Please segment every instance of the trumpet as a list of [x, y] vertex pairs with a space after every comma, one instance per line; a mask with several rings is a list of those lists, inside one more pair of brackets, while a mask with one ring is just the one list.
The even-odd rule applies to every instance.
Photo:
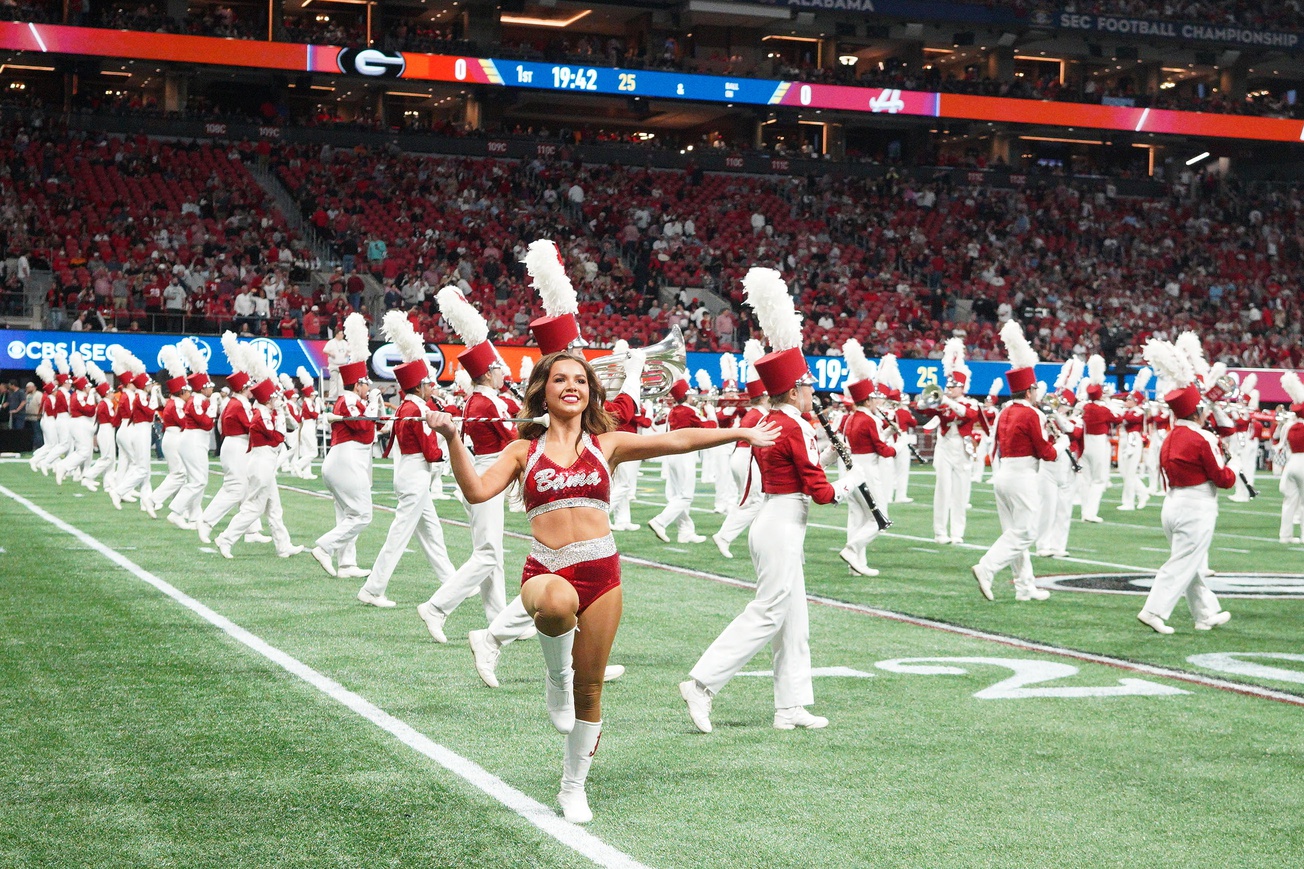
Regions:
[[935, 383], [928, 383], [923, 389], [917, 398], [916, 405], [919, 409], [934, 410], [940, 406], [944, 395], [942, 388]]
[[1063, 399], [1057, 392], [1051, 391], [1041, 398], [1039, 405], [1042, 412], [1049, 416], [1053, 415], [1061, 409], [1064, 403]]
[[[640, 388], [641, 399], [656, 399], [668, 394], [675, 381], [686, 377], [686, 346], [680, 329], [676, 324], [664, 339], [644, 349], [645, 361]], [[614, 353], [589, 361], [597, 376], [609, 393], [618, 392], [624, 384], [625, 376], [624, 367], [629, 355], [625, 353]]]

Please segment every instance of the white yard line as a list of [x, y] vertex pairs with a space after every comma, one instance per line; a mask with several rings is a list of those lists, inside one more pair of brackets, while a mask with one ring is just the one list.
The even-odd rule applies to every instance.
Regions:
[[389, 733], [407, 746], [430, 759], [502, 804], [557, 841], [601, 866], [637, 868], [644, 866], [629, 855], [603, 842], [581, 828], [562, 819], [551, 809], [514, 788], [482, 767], [448, 749], [316, 670], [270, 644], [161, 579], [98, 540], [46, 511], [34, 503], [0, 485], [0, 493], [62, 531], [70, 535], [143, 582], [149, 584], [236, 640]]

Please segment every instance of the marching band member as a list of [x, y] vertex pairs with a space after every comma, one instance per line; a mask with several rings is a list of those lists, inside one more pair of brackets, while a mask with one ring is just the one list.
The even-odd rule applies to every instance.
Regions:
[[1176, 420], [1161, 453], [1161, 470], [1168, 479], [1168, 493], [1161, 512], [1164, 531], [1172, 547], [1171, 555], [1158, 572], [1144, 606], [1136, 618], [1162, 635], [1175, 632], [1166, 622], [1179, 599], [1185, 596], [1197, 630], [1207, 630], [1225, 623], [1231, 618], [1202, 580], [1218, 514], [1217, 488], [1232, 488], [1236, 476], [1235, 459], [1231, 465], [1224, 465], [1215, 436], [1203, 428], [1207, 415], [1196, 380], [1198, 376], [1189, 356], [1168, 342], [1151, 339], [1143, 350], [1144, 357], [1158, 375], [1175, 387], [1162, 396]]
[[1299, 544], [1302, 536], [1294, 530], [1304, 508], [1304, 386], [1295, 372], [1287, 371], [1281, 377], [1280, 384], [1290, 398], [1289, 412], [1277, 433], [1277, 440], [1288, 455], [1278, 486], [1283, 498], [1279, 538], [1282, 544]]
[[[611, 481], [609, 468], [631, 458], [646, 458], [713, 447], [732, 435], [718, 431], [682, 430], [659, 436], [645, 436], [611, 431], [611, 420], [602, 408], [604, 390], [587, 361], [563, 352], [545, 355], [533, 372], [525, 396], [525, 417], [547, 416], [548, 423], [520, 425], [520, 438], [506, 446], [496, 463], [479, 475], [472, 457], [458, 437], [453, 416], [432, 412], [427, 418], [448, 442], [453, 471], [468, 502], [483, 503], [504, 491], [513, 479], [524, 475], [527, 513], [535, 539], [523, 573], [521, 598], [535, 622], [545, 663], [547, 707], [555, 728], [567, 736], [559, 801], [567, 821], [584, 824], [592, 819], [584, 787], [602, 728], [601, 693], [607, 659], [618, 627], [622, 604], [619, 559], [607, 520]], [[552, 243], [535, 241], [526, 259], [544, 254], [557, 258]], [[757, 443], [770, 443], [770, 433], [763, 429], [740, 433]], [[566, 316], [576, 338], [579, 332], [572, 313], [547, 317], [555, 327]]]
[[55, 423], [56, 413], [55, 407], [56, 377], [51, 360], [43, 360], [36, 368], [35, 372], [42, 383], [41, 414], [39, 422], [42, 436], [42, 446], [34, 450], [29, 462], [29, 466], [33, 472], [39, 470], [46, 476], [49, 472], [49, 465], [45, 460], [56, 447]]
[[188, 378], [191, 394], [182, 416], [182, 429], [179, 450], [186, 481], [172, 502], [168, 521], [180, 528], [196, 530], [202, 518], [202, 501], [209, 479], [209, 443], [216, 423], [218, 404], [212, 397], [214, 386], [207, 373], [207, 361], [198, 343], [189, 337], [178, 345], [191, 373]]
[[1143, 458], [1146, 445], [1144, 431], [1146, 419], [1145, 406], [1147, 400], [1146, 391], [1152, 373], [1149, 368], [1142, 368], [1134, 380], [1132, 391], [1126, 394], [1124, 401], [1124, 410], [1119, 430], [1118, 464], [1123, 481], [1122, 502], [1116, 509], [1123, 511], [1143, 510], [1149, 501], [1148, 489], [1141, 481]]
[[[1254, 485], [1258, 461], [1258, 441], [1251, 436], [1252, 416], [1257, 409], [1257, 393], [1253, 390], [1257, 380], [1257, 375], [1251, 372], [1239, 386], [1239, 394], [1240, 402], [1231, 404], [1231, 415], [1237, 429], [1232, 439], [1232, 454], [1238, 456], [1246, 479], [1250, 486]], [[1251, 500], [1245, 484], [1238, 477], [1233, 494], [1229, 500], [1243, 503]], [[1251, 400], [1254, 396], [1253, 407]]]
[[302, 479], [309, 480], [318, 478], [312, 471], [312, 463], [318, 458], [318, 419], [322, 410], [321, 398], [316, 394], [315, 380], [309, 371], [301, 365], [296, 372], [300, 388], [299, 393], [301, 398], [299, 406], [300, 423], [298, 443], [297, 462], [293, 469], [294, 475]]
[[[733, 446], [727, 444], [703, 454], [704, 465], [709, 461], [715, 465], [715, 479], [713, 513], [727, 514], [732, 505], [737, 503], [739, 494], [730, 464]], [[737, 380], [738, 372], [736, 359], [731, 353], [725, 353], [720, 356], [721, 372], [720, 405], [716, 416], [720, 428], [733, 428], [741, 418], [737, 403], [738, 395]]]
[[[622, 339], [613, 348], [613, 355], [625, 353], [624, 376], [619, 393], [606, 404], [606, 409], [616, 421], [616, 430], [634, 434], [641, 427], [650, 423], [641, 413], [642, 374], [646, 359], [644, 352], [640, 349], [630, 349]], [[612, 531], [632, 531], [640, 529], [640, 525], [632, 522], [631, 507], [636, 493], [640, 464], [634, 460], [622, 464], [613, 471], [611, 525]]]
[[[495, 464], [505, 448], [517, 437], [506, 403], [499, 396], [506, 368], [488, 337], [488, 325], [484, 318], [455, 286], [442, 288], [436, 297], [440, 311], [467, 348], [458, 357], [459, 364], [472, 380], [473, 388], [463, 409], [462, 439], [470, 441], [476, 473], [482, 473]], [[432, 637], [441, 644], [448, 641], [442, 628], [448, 616], [465, 600], [478, 590], [488, 623], [506, 606], [503, 547], [505, 492], [482, 502], [463, 501], [471, 528], [472, 551], [469, 558], [455, 573], [450, 569], [431, 598], [416, 608]]]
[[[612, 530], [638, 530], [640, 526], [630, 521], [629, 508], [636, 491], [639, 463], [628, 463], [630, 470], [626, 471], [626, 465], [622, 465], [620, 470], [626, 480], [632, 479], [633, 483], [629, 486], [629, 500], [624, 503], [623, 513], [616, 495], [613, 491], [613, 518], [619, 520], [612, 526]], [[523, 354], [519, 366], [517, 383], [522, 384], [514, 397], [518, 400], [512, 415], [520, 417], [524, 392], [524, 384], [529, 383], [529, 378], [534, 366], [534, 358]], [[525, 513], [525, 509], [522, 487], [518, 484], [510, 487], [508, 491], [508, 511], [515, 513]], [[637, 416], [629, 424], [634, 429], [622, 428], [621, 430], [637, 431], [637, 426], [645, 424], [642, 417]], [[641, 384], [641, 361], [638, 376], [633, 378]], [[624, 484], [618, 479], [616, 485], [623, 488]], [[447, 460], [439, 467], [447, 469]], [[626, 368], [627, 380], [630, 369], [627, 364]], [[637, 408], [637, 397], [634, 402]]]
[[1036, 550], [1038, 557], [1063, 557], [1068, 555], [1067, 547], [1071, 526], [1074, 487], [1076, 474], [1071, 460], [1076, 456], [1075, 444], [1080, 443], [1083, 431], [1081, 420], [1069, 413], [1076, 403], [1075, 387], [1081, 378], [1083, 364], [1080, 359], [1072, 358], [1064, 363], [1055, 383], [1055, 392], [1059, 400], [1058, 407], [1048, 415], [1048, 435], [1056, 451], [1055, 461], [1042, 461], [1039, 473], [1039, 488], [1041, 503]]
[[368, 333], [364, 318], [355, 312], [346, 317], [344, 330], [349, 361], [338, 366], [341, 390], [334, 403], [330, 447], [322, 466], [322, 477], [334, 500], [337, 524], [318, 539], [310, 553], [330, 576], [366, 577], [369, 572], [357, 566], [356, 540], [372, 520], [372, 446], [376, 439], [377, 423], [358, 417], [377, 416], [379, 393], [372, 394], [367, 365], [369, 356]]
[[126, 407], [121, 414], [125, 422], [119, 432], [119, 450], [124, 456], [125, 465], [109, 495], [115, 507], [121, 509], [121, 502], [139, 498], [143, 509], [148, 506], [152, 495], [150, 457], [153, 419], [160, 402], [156, 389], [140, 360], [128, 354], [129, 376], [134, 387], [126, 394]]
[[976, 438], [974, 454], [972, 483], [982, 483], [987, 464], [990, 459], [992, 473], [995, 474], [998, 458], [995, 453], [995, 446], [992, 434], [992, 428], [999, 410], [999, 396], [1002, 383], [1001, 378], [995, 378], [992, 383], [983, 405], [979, 409], [980, 418], [979, 425], [974, 431]]
[[903, 399], [904, 380], [900, 372], [899, 365], [893, 354], [886, 354], [880, 362], [880, 378], [887, 378], [887, 398], [890, 405], [885, 414], [885, 419], [889, 424], [889, 432], [896, 432], [893, 444], [897, 453], [882, 471], [882, 482], [887, 501], [894, 503], [913, 503], [908, 494], [911, 459], [911, 447], [918, 443], [914, 430], [919, 423], [908, 407], [908, 401]]
[[1019, 323], [1009, 319], [1002, 328], [999, 335], [1007, 350], [1012, 368], [1004, 374], [1012, 396], [994, 423], [995, 448], [1000, 459], [993, 477], [993, 485], [1002, 533], [972, 570], [982, 595], [988, 600], [993, 600], [992, 582], [998, 572], [1008, 567], [1013, 569], [1016, 601], [1047, 600], [1049, 592], [1036, 586], [1029, 552], [1037, 540], [1041, 508], [1038, 476], [1041, 462], [1054, 462], [1057, 458], [1056, 448], [1046, 439], [1044, 414], [1034, 405], [1037, 356], [1029, 344]]
[[161, 509], [166, 501], [181, 490], [187, 479], [185, 467], [181, 455], [181, 444], [186, 408], [189, 402], [192, 390], [186, 379], [187, 370], [177, 345], [165, 345], [159, 355], [168, 376], [166, 383], [168, 397], [162, 404], [160, 415], [163, 425], [162, 449], [168, 468], [168, 473], [160, 486], [151, 493], [150, 497], [142, 500], [142, 508], [153, 518], [157, 518], [157, 510]]
[[1109, 484], [1111, 457], [1111, 450], [1109, 436], [1110, 427], [1121, 423], [1121, 418], [1104, 400], [1105, 359], [1097, 354], [1088, 358], [1086, 395], [1088, 400], [1081, 409], [1084, 428], [1084, 450], [1082, 459], [1084, 492], [1082, 500], [1081, 517], [1083, 521], [1098, 523], [1105, 521], [1099, 516], [1099, 508], [1103, 495]]
[[425, 359], [425, 345], [403, 310], [390, 310], [382, 319], [382, 332], [387, 342], [393, 343], [404, 361], [393, 369], [403, 397], [393, 419], [393, 432], [386, 452], [397, 447], [398, 455], [394, 463], [392, 477], [397, 506], [384, 543], [364, 584], [357, 594], [357, 599], [366, 604], [384, 608], [396, 605], [385, 593], [393, 572], [415, 533], [438, 582], [445, 585], [455, 574], [449, 557], [441, 524], [431, 498], [431, 463], [443, 457], [436, 435], [424, 421], [431, 389], [430, 372]]
[[105, 486], [104, 490], [112, 499], [111, 491], [126, 472], [128, 465], [124, 444], [128, 438], [128, 426], [132, 410], [131, 401], [135, 390], [134, 377], [134, 370], [131, 366], [133, 357], [129, 352], [119, 346], [109, 347], [109, 354], [112, 361], [112, 369], [117, 385], [115, 396], [115, 419], [116, 465], [106, 475], [106, 480], [111, 472], [114, 479], [114, 487]]
[[98, 490], [100, 477], [104, 475], [104, 485], [109, 488], [114, 482], [113, 470], [117, 460], [116, 439], [117, 407], [117, 396], [110, 397], [110, 388], [106, 374], [92, 360], [86, 364], [88, 373], [100, 400], [95, 405], [95, 440], [101, 456], [94, 462], [83, 476], [82, 485], [93, 492]]
[[75, 480], [80, 480], [93, 459], [94, 447], [96, 403], [100, 400], [97, 392], [93, 389], [87, 376], [86, 362], [81, 353], [74, 351], [70, 356], [72, 382], [69, 394], [69, 406], [68, 433], [69, 449], [65, 456], [54, 467], [56, 482], [60, 486], [65, 476], [70, 476]]
[[283, 512], [276, 477], [280, 451], [285, 441], [284, 419], [281, 412], [283, 401], [276, 393], [276, 375], [258, 357], [251, 357], [254, 363], [249, 370], [256, 383], [249, 389], [254, 402], [249, 415], [248, 447], [249, 455], [247, 467], [248, 481], [245, 497], [236, 516], [214, 542], [220, 554], [227, 559], [233, 558], [231, 547], [243, 536], [257, 527], [261, 516], [266, 516], [277, 556], [287, 558], [303, 552], [305, 547], [293, 544], [283, 520]]
[[281, 372], [277, 379], [283, 404], [283, 413], [287, 435], [279, 461], [278, 472], [295, 473], [298, 463], [298, 447], [300, 439], [300, 428], [301, 424], [300, 407], [295, 389], [296, 381], [285, 372]]
[[[231, 395], [219, 408], [216, 426], [223, 436], [218, 456], [224, 475], [220, 488], [203, 511], [195, 526], [200, 542], [210, 544], [212, 530], [231, 511], [238, 508], [245, 499], [248, 487], [249, 430], [253, 402], [250, 390], [252, 383], [250, 372], [255, 364], [257, 351], [247, 344], [240, 343], [233, 332], [225, 331], [220, 340], [232, 372], [226, 378], [226, 386]], [[246, 536], [246, 542], [270, 542], [272, 538], [261, 533], [261, 519]]]
[[[50, 419], [49, 434], [44, 443], [51, 448], [42, 454], [42, 458], [36, 467], [47, 476], [68, 453], [72, 446], [69, 432], [70, 406], [70, 391], [67, 387], [70, 377], [68, 356], [64, 349], [58, 348], [53, 356], [54, 376], [47, 413]], [[43, 434], [48, 430], [43, 427]]]
[[963, 338], [951, 337], [945, 344], [942, 361], [946, 379], [945, 390], [939, 406], [935, 408], [919, 408], [921, 414], [936, 418], [938, 423], [933, 462], [936, 474], [936, 487], [934, 495], [933, 524], [934, 538], [937, 543], [962, 543], [966, 525], [966, 510], [970, 496], [972, 459], [971, 454], [973, 428], [979, 417], [979, 407], [964, 395], [970, 381], [970, 371], [964, 362], [965, 348]]
[[[895, 457], [896, 451], [885, 439], [883, 421], [878, 411], [880, 397], [875, 380], [878, 367], [866, 358], [859, 342], [852, 337], [843, 343], [842, 353], [849, 372], [848, 392], [853, 403], [853, 410], [842, 419], [841, 427], [854, 463], [877, 504], [886, 512], [882, 474], [888, 467], [887, 462]], [[867, 546], [880, 531], [867, 503], [861, 497], [848, 498], [847, 541], [839, 556], [853, 572], [868, 577], [878, 576], [879, 571], [868, 566], [866, 560]]]
[[813, 383], [801, 346], [801, 319], [781, 275], [772, 269], [752, 268], [744, 278], [745, 300], [752, 308], [773, 349], [755, 363], [772, 405], [763, 425], [777, 427], [779, 437], [772, 445], [752, 443], [766, 499], [749, 533], [749, 547], [757, 579], [755, 599], [730, 623], [700, 658], [679, 688], [693, 723], [702, 733], [712, 732], [710, 714], [714, 696], [767, 644], [773, 649], [775, 729], [824, 728], [829, 719], [813, 715], [805, 708], [814, 702], [810, 660], [808, 613], [804, 577], [804, 539], [811, 500], [823, 504], [841, 501], [863, 480], [863, 471], [854, 467], [831, 485], [820, 465], [814, 431], [802, 416], [812, 411]]
[[[692, 503], [695, 496], [697, 455], [691, 452], [666, 457], [664, 461], [667, 474], [665, 489], [667, 504], [662, 512], [648, 521], [648, 526], [662, 542], [669, 543], [668, 528], [673, 524], [677, 531], [677, 543], [700, 543], [706, 540], [705, 536], [697, 534], [691, 515]], [[717, 428], [716, 420], [708, 417], [709, 411], [701, 413], [686, 401], [691, 387], [687, 380], [680, 379], [673, 384], [669, 395], [675, 403], [670, 410], [667, 423], [669, 432], [697, 428]]]
[[[455, 416], [461, 415], [461, 407], [468, 399], [474, 388], [465, 368], [459, 367], [454, 373], [454, 382], [448, 399], [437, 402], [444, 410]], [[434, 500], [449, 500], [456, 497], [445, 492], [445, 479], [450, 471], [447, 456], [447, 450], [443, 450], [443, 459], [433, 465], [432, 474], [432, 496]]]
[[[723, 557], [732, 559], [731, 545], [736, 538], [751, 525], [763, 504], [763, 495], [759, 473], [748, 440], [736, 440], [730, 459], [730, 469], [740, 494], [740, 500], [731, 507], [719, 531], [711, 537]], [[769, 410], [764, 384], [755, 368], [755, 362], [765, 354], [761, 345], [756, 339], [749, 339], [744, 346], [744, 387], [749, 399], [749, 406], [740, 422], [740, 428], [755, 428]]]
[[[1163, 477], [1159, 472], [1159, 457], [1163, 442], [1171, 427], [1171, 417], [1166, 406], [1161, 401], [1151, 401], [1146, 404], [1149, 440], [1145, 455], [1145, 475], [1147, 479], [1147, 491], [1150, 496], [1164, 496], [1166, 492], [1166, 484]], [[1156, 396], [1164, 393], [1163, 385], [1156, 379]]]

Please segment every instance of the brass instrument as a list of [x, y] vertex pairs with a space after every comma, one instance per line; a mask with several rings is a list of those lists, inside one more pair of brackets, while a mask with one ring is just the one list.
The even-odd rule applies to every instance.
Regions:
[[944, 394], [943, 389], [938, 385], [934, 383], [929, 383], [923, 388], [916, 401], [916, 406], [921, 409], [930, 410], [934, 410], [940, 407]]
[[[676, 324], [664, 339], [642, 350], [646, 358], [642, 376], [640, 394], [642, 399], [656, 399], [668, 394], [675, 381], [686, 377], [686, 349], [681, 329]], [[615, 394], [624, 384], [625, 375], [624, 367], [628, 357], [627, 353], [612, 354], [589, 361], [608, 393]]]
[[1233, 401], [1239, 397], [1239, 383], [1232, 375], [1228, 374], [1218, 378], [1213, 385], [1205, 393], [1205, 398], [1214, 403], [1219, 403]]
[[1042, 412], [1050, 416], [1060, 411], [1064, 403], [1062, 398], [1056, 391], [1049, 391], [1040, 401], [1039, 406]]

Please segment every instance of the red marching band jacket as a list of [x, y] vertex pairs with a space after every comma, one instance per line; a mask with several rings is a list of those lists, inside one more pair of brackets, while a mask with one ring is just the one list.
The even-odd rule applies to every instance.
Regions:
[[500, 452], [517, 437], [513, 424], [501, 421], [477, 422], [468, 421], [474, 418], [486, 418], [503, 419], [506, 407], [501, 408], [487, 395], [477, 390], [472, 392], [463, 409], [463, 415], [467, 420], [463, 425], [463, 435], [471, 439], [473, 453], [479, 456], [492, 455]]
[[184, 424], [185, 406], [176, 397], [170, 397], [165, 400], [161, 413], [162, 421], [165, 428], [175, 428], [180, 429], [185, 427]]
[[[333, 422], [331, 429], [331, 446], [350, 441], [365, 444], [373, 444], [376, 436], [376, 421], [360, 420], [342, 420]], [[336, 401], [332, 411], [335, 415], [345, 417], [358, 417], [366, 415], [366, 405], [353, 393], [342, 393]]]
[[250, 451], [259, 447], [277, 447], [285, 441], [285, 434], [275, 429], [275, 411], [261, 405], [255, 405], [250, 415], [249, 434], [249, 443], [248, 447]]
[[[766, 414], [766, 410], [759, 407], [750, 407], [742, 417], [739, 428], [753, 428], [759, 424]], [[750, 448], [751, 446], [749, 442], [745, 440], [740, 440], [735, 443], [739, 447]]]
[[677, 404], [670, 409], [668, 416], [668, 427], [670, 431], [691, 428], [718, 428], [718, 423], [713, 420], [703, 420], [696, 409], [686, 404]]
[[138, 389], [135, 395], [132, 408], [131, 422], [136, 423], [152, 424], [156, 411], [149, 404], [149, 396], [146, 391]]
[[1058, 455], [1055, 446], [1046, 438], [1044, 421], [1038, 411], [1023, 400], [1014, 400], [1003, 408], [996, 423], [995, 438], [999, 455], [1003, 459], [1031, 457], [1046, 461], [1054, 461]]
[[887, 443], [881, 434], [878, 421], [872, 414], [859, 410], [855, 410], [843, 417], [841, 428], [852, 454], [860, 455], [875, 454], [881, 457], [895, 457], [896, 449]]
[[182, 421], [183, 430], [198, 430], [211, 431], [214, 427], [215, 420], [208, 413], [209, 407], [214, 400], [210, 397], [206, 397], [201, 394], [195, 393], [187, 403], [185, 415]]
[[1236, 481], [1236, 474], [1220, 461], [1213, 435], [1184, 420], [1179, 420], [1165, 440], [1160, 452], [1160, 465], [1171, 489], [1197, 486], [1210, 481], [1219, 488], [1232, 488]]
[[775, 443], [768, 447], [753, 447], [753, 455], [760, 470], [763, 492], [772, 495], [801, 493], [810, 496], [816, 503], [827, 504], [835, 500], [836, 494], [823, 469], [812, 456], [817, 450], [813, 433], [808, 436], [795, 416], [782, 407], [771, 411], [764, 419], [779, 427], [780, 433]]
[[92, 417], [96, 415], [96, 405], [99, 403], [93, 398], [85, 398], [81, 392], [77, 392], [71, 396], [70, 407], [70, 413], [73, 418], [81, 418]]
[[1101, 401], [1089, 401], [1083, 406], [1082, 417], [1086, 435], [1108, 435], [1111, 426], [1121, 424], [1123, 417], [1115, 413]]
[[432, 407], [423, 404], [414, 396], [406, 395], [395, 415], [390, 448], [396, 445], [401, 455], [422, 455], [427, 462], [435, 463], [441, 461], [443, 456], [436, 433], [430, 430], [423, 421], [415, 422], [400, 422], [400, 420], [424, 420], [425, 414]]
[[1304, 422], [1296, 421], [1290, 425], [1286, 432], [1286, 442], [1292, 454], [1304, 454]]
[[971, 437], [980, 414], [979, 408], [971, 402], [963, 401], [964, 413], [958, 413], [944, 403], [933, 409], [920, 408], [921, 415], [929, 417], [936, 416], [940, 423], [938, 435], [940, 437], [953, 430], [962, 437]]
[[896, 419], [895, 420], [897, 428], [902, 435], [906, 434], [909, 430], [917, 426], [918, 422], [915, 416], [906, 407], [898, 407], [895, 412]]
[[117, 408], [115, 407], [115, 403], [106, 396], [105, 400], [100, 401], [96, 407], [95, 417], [97, 425], [108, 425], [116, 427], [118, 420]]
[[224, 406], [220, 415], [221, 430], [224, 437], [245, 436], [249, 435], [250, 421], [249, 413], [242, 398], [233, 396]]

